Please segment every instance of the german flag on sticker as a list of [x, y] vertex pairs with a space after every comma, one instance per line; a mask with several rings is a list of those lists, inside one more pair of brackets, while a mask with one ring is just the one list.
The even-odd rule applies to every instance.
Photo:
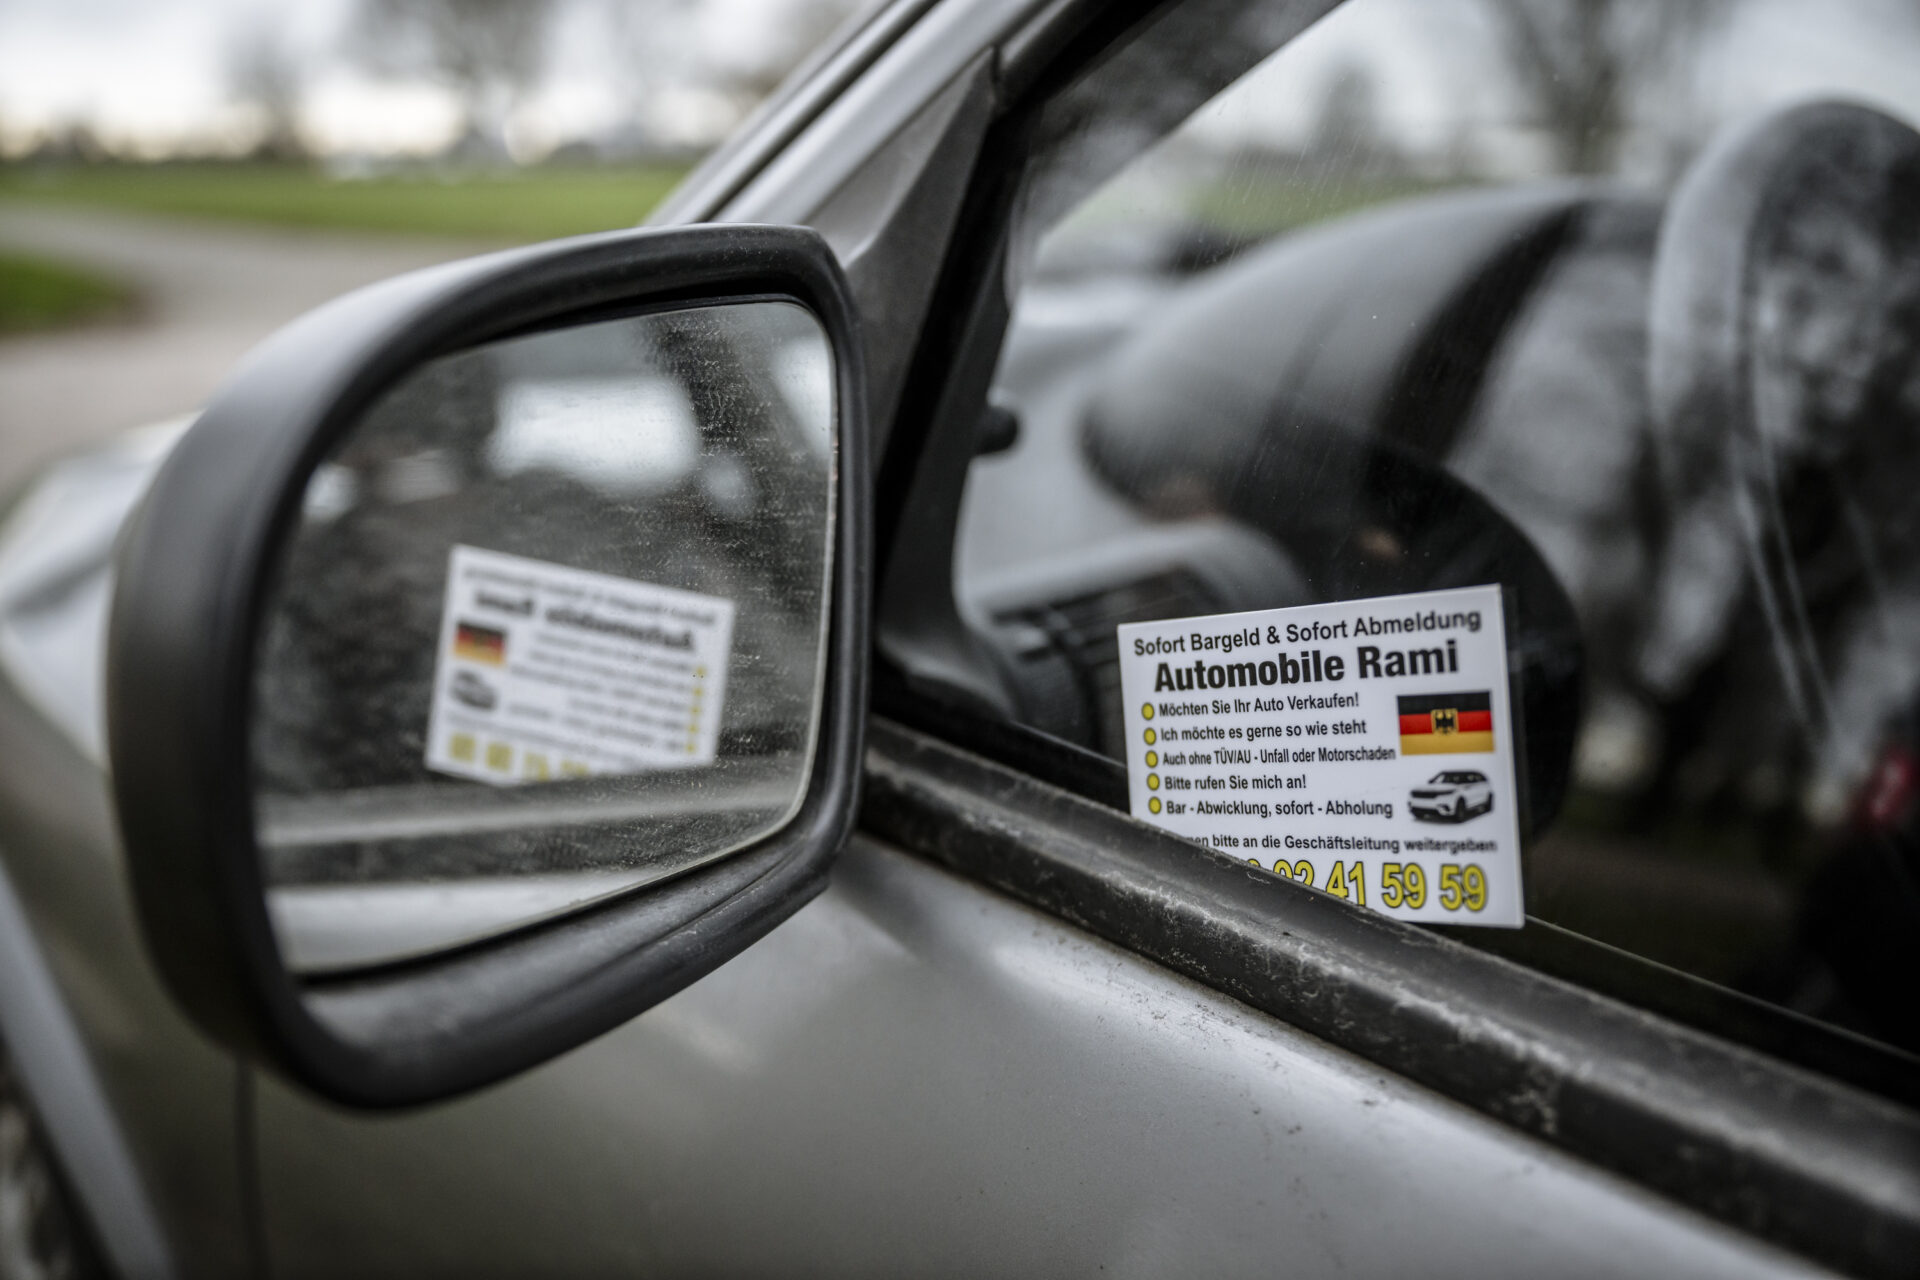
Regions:
[[465, 621], [458, 621], [453, 646], [453, 653], [456, 657], [491, 665], [503, 665], [505, 657], [506, 632]]
[[1401, 755], [1486, 753], [1495, 751], [1490, 692], [1480, 691], [1398, 697]]

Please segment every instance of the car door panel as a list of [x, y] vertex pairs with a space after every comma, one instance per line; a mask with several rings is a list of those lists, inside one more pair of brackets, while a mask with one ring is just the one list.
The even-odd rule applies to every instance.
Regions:
[[[197, 1276], [239, 1275], [250, 1269], [245, 1234], [235, 1226], [247, 1220], [236, 1121], [241, 1104], [234, 1061], [196, 1033], [162, 989], [135, 920], [103, 776], [69, 741], [22, 701], [10, 680], [0, 682], [0, 852], [11, 891], [17, 894], [26, 935], [13, 944], [42, 958], [85, 1059], [81, 1069], [43, 1081], [24, 1071], [36, 1107], [44, 1117], [71, 1117], [97, 1096], [110, 1108], [97, 1125], [63, 1124], [53, 1143], [109, 1258]], [[43, 1041], [46, 1028], [11, 1018], [0, 1029], [10, 1041]], [[11, 968], [4, 976], [12, 996], [27, 978]], [[18, 1005], [11, 997], [0, 1004], [11, 1015]], [[123, 1151], [132, 1168], [115, 1167]], [[36, 1042], [21, 1057], [47, 1046]]]
[[1399, 1274], [1417, 1256], [1426, 1275], [1794, 1275], [1810, 1268], [1206, 988], [873, 838], [859, 838], [835, 871], [832, 889], [748, 952], [661, 1007], [555, 1063], [470, 1099], [400, 1116], [345, 1114], [271, 1082], [261, 1087], [260, 1142], [266, 1221], [276, 1275], [613, 1273], [816, 1274]]

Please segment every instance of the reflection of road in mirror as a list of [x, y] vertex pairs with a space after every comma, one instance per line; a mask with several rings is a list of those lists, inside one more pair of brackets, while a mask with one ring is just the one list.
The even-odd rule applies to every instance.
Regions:
[[500, 476], [544, 468], [568, 476], [613, 498], [659, 493], [684, 479], [699, 464], [699, 425], [685, 389], [671, 377], [635, 374], [624, 377], [577, 377], [566, 379], [522, 379], [507, 382], [500, 390], [497, 408], [499, 424], [486, 446], [487, 461]]

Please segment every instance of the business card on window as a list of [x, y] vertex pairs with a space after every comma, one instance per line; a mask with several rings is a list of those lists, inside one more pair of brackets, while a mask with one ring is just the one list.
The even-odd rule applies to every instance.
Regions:
[[1237, 856], [1263, 869], [1403, 919], [1519, 928], [1524, 923], [1513, 724], [1500, 586], [1489, 586], [1125, 625], [1118, 629], [1131, 809], [1135, 817]]

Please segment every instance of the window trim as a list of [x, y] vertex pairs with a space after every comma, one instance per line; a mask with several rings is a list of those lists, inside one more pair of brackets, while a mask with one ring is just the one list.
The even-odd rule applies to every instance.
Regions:
[[[1521, 931], [1445, 925], [1412, 925], [1627, 1005], [1920, 1112], [1920, 1057], [1753, 997], [1529, 915]], [[1117, 761], [1018, 722], [996, 719], [973, 708], [906, 685], [891, 668], [875, 675], [873, 712], [1123, 815], [1131, 810], [1125, 767]]]
[[821, 113], [895, 45], [902, 35], [920, 21], [937, 0], [880, 0], [851, 14], [727, 140], [709, 155], [642, 221], [642, 225], [670, 225], [714, 219], [715, 213], [755, 180], [758, 174], [818, 118]]
[[1235, 857], [1194, 845], [1095, 802], [875, 714], [870, 726], [862, 829], [1212, 988], [1719, 1221], [1830, 1266], [1868, 1276], [1906, 1276], [1920, 1250], [1920, 1114], [1474, 947], [1250, 868]]

